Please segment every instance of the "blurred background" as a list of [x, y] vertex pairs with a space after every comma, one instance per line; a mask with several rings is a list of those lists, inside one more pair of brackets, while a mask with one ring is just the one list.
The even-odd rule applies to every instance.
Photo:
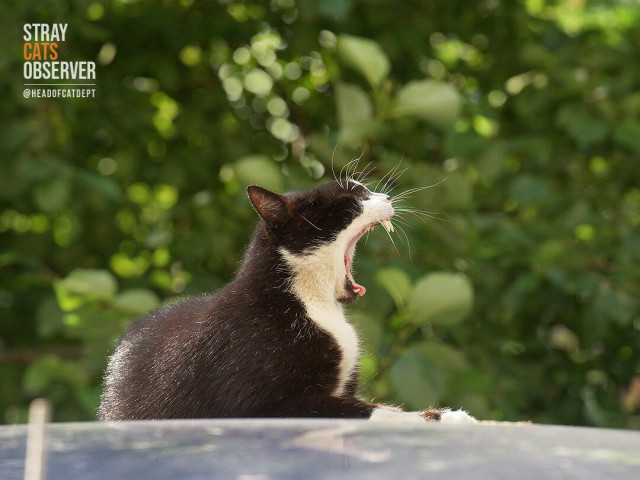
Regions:
[[[405, 214], [392, 244], [381, 228], [361, 243], [355, 263], [356, 277], [369, 291], [347, 310], [362, 337], [362, 396], [415, 409], [437, 404], [466, 409], [479, 418], [640, 429], [640, 2], [633, 0], [496, 0], [468, 1], [251, 0], [2, 0], [0, 18], [0, 423], [24, 422], [30, 400], [44, 396], [54, 404], [54, 421], [95, 420], [102, 373], [117, 338], [134, 318], [170, 299], [216, 290], [231, 278], [258, 218], [246, 199], [245, 186], [253, 182], [278, 191], [306, 188], [327, 180], [351, 159], [361, 156], [360, 169], [371, 163], [373, 185], [402, 161], [394, 192], [437, 184], [406, 199], [405, 206], [428, 214]], [[23, 98], [22, 28], [24, 23], [68, 23], [60, 60], [97, 62], [97, 98], [79, 99]]]

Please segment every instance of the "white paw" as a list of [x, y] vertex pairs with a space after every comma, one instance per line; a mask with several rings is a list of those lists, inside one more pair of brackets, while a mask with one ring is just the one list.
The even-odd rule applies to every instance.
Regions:
[[453, 411], [448, 409], [441, 414], [440, 423], [451, 424], [478, 424], [477, 420], [466, 412], [462, 410]]
[[398, 410], [379, 407], [374, 409], [369, 419], [373, 421], [394, 422], [406, 422], [415, 423], [419, 422], [424, 423], [424, 420], [418, 412], [406, 412]]

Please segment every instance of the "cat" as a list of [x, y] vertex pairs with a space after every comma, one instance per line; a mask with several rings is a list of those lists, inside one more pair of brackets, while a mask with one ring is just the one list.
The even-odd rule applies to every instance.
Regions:
[[261, 219], [247, 247], [235, 278], [218, 292], [168, 305], [133, 323], [118, 345], [108, 364], [98, 416], [102, 421], [144, 419], [273, 417], [320, 417], [472, 423], [476, 420], [465, 412], [431, 408], [421, 412], [403, 412], [397, 408], [365, 402], [358, 397], [358, 336], [343, 314], [343, 306], [366, 294], [366, 288], [354, 279], [351, 268], [357, 241], [378, 224], [391, 232], [394, 209], [389, 195], [373, 192], [354, 178], [341, 179], [301, 192], [276, 193], [255, 185], [247, 187], [249, 200]]

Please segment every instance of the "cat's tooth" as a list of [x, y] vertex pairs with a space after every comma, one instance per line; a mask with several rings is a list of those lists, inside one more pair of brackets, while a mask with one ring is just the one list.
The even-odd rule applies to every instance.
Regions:
[[391, 232], [393, 228], [390, 221], [388, 220], [381, 220], [380, 222], [387, 231], [387, 232]]

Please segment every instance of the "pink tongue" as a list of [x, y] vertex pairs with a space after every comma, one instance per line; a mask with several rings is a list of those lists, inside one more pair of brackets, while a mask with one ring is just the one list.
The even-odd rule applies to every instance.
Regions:
[[360, 296], [364, 296], [366, 292], [366, 288], [364, 286], [357, 284], [352, 275], [351, 270], [351, 260], [349, 256], [345, 254], [344, 260], [347, 277], [350, 281], [353, 289], [356, 294]]

